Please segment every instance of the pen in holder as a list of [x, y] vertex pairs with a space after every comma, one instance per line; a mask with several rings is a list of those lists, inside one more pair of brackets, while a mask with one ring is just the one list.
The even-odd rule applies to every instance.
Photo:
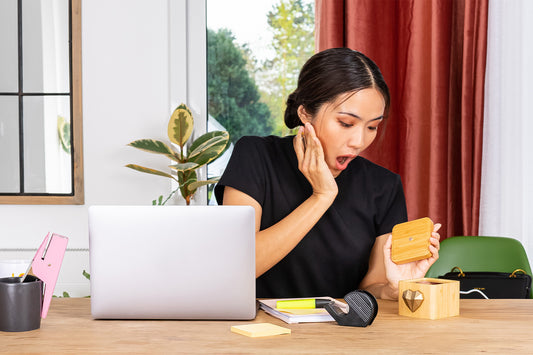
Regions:
[[371, 324], [377, 315], [378, 309], [378, 305], [374, 296], [368, 292], [363, 290], [356, 290], [345, 295], [344, 299], [349, 307], [348, 312], [344, 313], [341, 309], [332, 302], [328, 304], [324, 307], [332, 317], [336, 320], [339, 325], [361, 327], [365, 327]]

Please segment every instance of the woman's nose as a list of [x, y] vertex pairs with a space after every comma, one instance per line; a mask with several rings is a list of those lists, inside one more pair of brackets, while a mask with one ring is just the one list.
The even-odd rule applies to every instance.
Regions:
[[360, 128], [358, 126], [350, 136], [348, 143], [349, 147], [358, 149], [363, 147], [364, 143], [364, 130]]

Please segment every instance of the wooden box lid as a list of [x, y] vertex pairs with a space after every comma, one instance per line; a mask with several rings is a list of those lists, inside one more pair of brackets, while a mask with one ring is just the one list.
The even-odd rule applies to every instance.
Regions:
[[428, 258], [432, 255], [429, 249], [430, 239], [433, 229], [433, 223], [431, 219], [427, 217], [395, 225], [392, 230], [392, 241], [391, 260], [397, 264], [401, 264], [409, 262]]

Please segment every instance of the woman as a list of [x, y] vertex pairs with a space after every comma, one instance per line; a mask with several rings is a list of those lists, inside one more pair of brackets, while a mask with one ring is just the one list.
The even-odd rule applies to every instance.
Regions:
[[336, 48], [317, 53], [306, 62], [299, 76], [297, 89], [288, 97], [284, 123], [291, 129], [299, 126], [298, 135], [289, 137], [243, 137], [236, 144], [230, 161], [215, 190], [218, 203], [228, 205], [249, 205], [254, 207], [256, 216], [256, 283], [257, 297], [271, 298], [324, 296], [341, 297], [356, 289], [365, 289], [378, 298], [398, 299], [398, 280], [422, 277], [438, 257], [439, 239], [437, 223], [431, 239], [430, 250], [433, 256], [424, 260], [398, 265], [392, 262], [390, 233], [394, 225], [406, 221], [407, 215], [404, 194], [399, 176], [359, 156], [376, 138], [378, 128], [384, 120], [390, 104], [388, 88], [377, 65], [362, 53], [345, 48]]

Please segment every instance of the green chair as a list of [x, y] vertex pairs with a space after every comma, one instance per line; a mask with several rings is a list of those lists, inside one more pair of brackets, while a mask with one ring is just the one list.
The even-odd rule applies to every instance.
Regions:
[[[435, 278], [451, 271], [453, 267], [458, 266], [464, 271], [477, 271], [512, 272], [517, 269], [521, 269], [531, 276], [531, 270], [527, 255], [520, 241], [512, 238], [500, 237], [472, 236], [457, 236], [446, 239], [441, 242], [439, 253], [439, 258], [430, 268], [426, 274], [427, 278]], [[531, 290], [529, 298], [533, 298], [533, 293]]]

